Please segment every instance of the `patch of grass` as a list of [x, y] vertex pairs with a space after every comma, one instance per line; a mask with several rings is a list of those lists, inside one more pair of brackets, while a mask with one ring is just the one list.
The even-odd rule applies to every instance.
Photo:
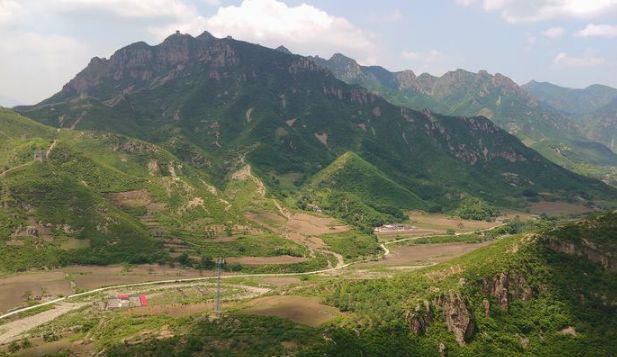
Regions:
[[342, 233], [337, 233], [321, 235], [320, 237], [329, 247], [333, 251], [342, 255], [347, 260], [354, 260], [361, 257], [367, 257], [381, 253], [381, 249], [379, 246], [377, 239], [374, 235], [365, 234], [357, 231], [350, 231]]

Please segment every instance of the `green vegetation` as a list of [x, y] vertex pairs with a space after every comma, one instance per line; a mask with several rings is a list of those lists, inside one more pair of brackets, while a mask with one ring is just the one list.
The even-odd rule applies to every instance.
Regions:
[[342, 255], [347, 260], [355, 260], [362, 257], [367, 257], [376, 255], [382, 252], [382, 251], [375, 236], [354, 231], [348, 231], [350, 232], [327, 234], [319, 236], [329, 247], [333, 251]]
[[483, 236], [476, 234], [462, 234], [460, 235], [446, 235], [442, 236], [422, 237], [420, 238], [402, 242], [401, 244], [427, 244], [450, 243], [458, 242], [463, 243], [478, 243], [483, 241]]
[[617, 155], [605, 146], [613, 147], [615, 138], [614, 123], [617, 105], [617, 90], [604, 86], [596, 85], [580, 90], [559, 87], [546, 83], [533, 82], [524, 86], [535, 98], [509, 78], [499, 74], [492, 75], [484, 71], [474, 73], [459, 69], [437, 77], [425, 73], [415, 76], [408, 71], [392, 72], [377, 66], [360, 66], [355, 60], [336, 53], [331, 59], [311, 58], [314, 62], [328, 69], [338, 78], [348, 83], [362, 86], [395, 104], [418, 110], [428, 109], [446, 115], [484, 116], [512, 134], [554, 163], [584, 175], [610, 181], [616, 181]]
[[286, 320], [270, 317], [233, 315], [218, 321], [203, 321], [193, 322], [189, 331], [186, 335], [163, 340], [152, 339], [146, 343], [132, 346], [119, 344], [114, 345], [108, 352], [108, 356], [117, 356], [136, 355], [149, 356], [153, 355], [164, 356], [207, 355], [230, 355], [243, 356], [266, 355], [286, 355], [291, 353], [295, 354], [307, 351], [310, 347], [323, 342], [319, 330], [295, 324]]
[[[583, 192], [587, 193], [585, 200], [617, 200], [617, 192], [598, 181], [578, 176], [549, 162], [515, 138], [482, 117], [454, 117], [415, 111], [390, 104], [379, 96], [337, 80], [307, 59], [232, 39], [214, 39], [206, 34], [202, 37], [172, 36], [156, 47], [138, 43], [119, 50], [104, 71], [92, 64], [55, 96], [34, 107], [20, 109], [36, 120], [57, 126], [61, 116], [66, 126], [79, 120], [77, 129], [117, 133], [141, 139], [165, 149], [181, 162], [202, 172], [206, 181], [238, 195], [225, 195], [240, 212], [251, 205], [255, 196], [230, 183], [233, 172], [249, 164], [270, 195], [301, 208], [317, 205], [321, 210], [366, 230], [373, 226], [402, 219], [402, 211], [409, 208], [448, 212], [455, 210], [462, 194], [477, 197], [496, 207], [521, 208], [530, 199], [523, 193], [534, 190], [556, 200], [576, 199]], [[184, 47], [192, 54], [177, 67], [177, 58], [147, 57], [140, 65], [124, 60], [136, 53], [170, 53]], [[482, 85], [470, 80], [454, 88], [439, 88], [438, 92], [451, 89], [456, 93], [443, 100], [444, 108], [457, 108], [455, 97], [464, 96], [469, 90], [482, 91]], [[473, 116], [488, 103], [495, 104], [502, 93], [492, 90], [479, 104], [466, 97], [463, 104], [473, 104]], [[148, 78], [170, 78], [162, 83], [114, 75], [128, 71], [147, 74]], [[505, 103], [499, 107], [508, 118], [520, 118], [519, 100], [513, 108]], [[199, 51], [209, 52], [209, 59], [226, 57], [223, 64], [196, 56]], [[219, 73], [221, 66], [225, 68], [226, 80], [212, 80], [213, 73]], [[81, 80], [88, 88], [88, 99], [80, 99]], [[550, 123], [530, 129], [533, 133], [554, 128]], [[134, 88], [128, 100], [118, 88]], [[193, 82], [174, 80], [190, 73]]]
[[498, 210], [491, 206], [481, 199], [475, 197], [465, 196], [461, 201], [457, 209], [453, 213], [457, 216], [464, 219], [475, 220], [489, 220], [497, 216], [501, 213]]
[[[405, 343], [407, 353], [425, 354], [433, 352], [439, 342], [444, 342], [452, 354], [507, 354], [530, 353], [536, 355], [554, 355], [566, 351], [573, 354], [611, 355], [617, 351], [614, 342], [616, 327], [613, 317], [615, 309], [600, 296], [617, 297], [617, 287], [614, 273], [591, 261], [553, 251], [548, 243], [553, 239], [567, 239], [571, 237], [586, 237], [594, 242], [614, 241], [616, 214], [609, 214], [578, 224], [572, 224], [533, 236], [513, 236], [501, 239], [491, 245], [459, 258], [424, 270], [417, 274], [402, 274], [395, 278], [375, 280], [361, 283], [341, 280], [329, 281], [324, 287], [328, 302], [351, 314], [346, 326], [372, 330], [394, 331]], [[477, 331], [467, 346], [459, 347], [447, 329], [438, 309], [434, 316], [436, 320], [427, 328], [426, 335], [417, 337], [409, 332], [405, 314], [424, 299], [429, 301], [450, 289], [460, 290], [468, 300], [476, 319]], [[498, 306], [498, 301], [483, 286], [504, 271], [511, 277], [509, 309], [505, 311]], [[490, 317], [483, 316], [482, 299], [488, 299], [491, 305]], [[526, 299], [516, 298], [518, 289], [530, 289], [532, 297]], [[575, 327], [578, 337], [565, 336], [560, 331], [569, 326]], [[521, 339], [528, 339], [528, 344], [521, 344]], [[468, 282], [461, 287], [461, 278]], [[603, 254], [614, 254], [605, 250]]]

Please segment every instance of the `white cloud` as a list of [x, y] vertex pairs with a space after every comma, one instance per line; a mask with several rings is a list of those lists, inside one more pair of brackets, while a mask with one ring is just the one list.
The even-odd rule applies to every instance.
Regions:
[[542, 35], [548, 38], [557, 38], [562, 37], [565, 33], [565, 32], [564, 28], [557, 26], [556, 27], [552, 27], [542, 32]]
[[25, 10], [17, 1], [11, 0], [0, 0], [0, 27], [4, 26], [13, 25], [22, 18], [25, 14]]
[[455, 66], [450, 62], [450, 57], [440, 51], [435, 49], [424, 52], [404, 51], [400, 54], [404, 59], [411, 62], [412, 68], [416, 73], [427, 72], [436, 75], [441, 75]]
[[579, 67], [592, 67], [606, 64], [607, 60], [599, 55], [594, 51], [588, 48], [584, 53], [579, 56], [570, 55], [566, 52], [561, 52], [557, 54], [553, 60], [552, 67], [558, 69], [562, 68]]
[[33, 103], [51, 95], [55, 91], [59, 90], [65, 82], [76, 74], [76, 70], [85, 67], [90, 57], [91, 49], [73, 38], [59, 35], [43, 35], [31, 32], [12, 32], [0, 42], [0, 67], [1, 89], [10, 93], [11, 97], [23, 103]]
[[297, 6], [289, 6], [282, 1], [272, 0], [245, 0], [238, 6], [228, 6], [220, 7], [215, 15], [206, 20], [206, 29], [218, 37], [229, 35], [239, 39], [263, 44], [272, 47], [283, 44], [294, 52], [308, 54], [318, 54], [326, 57], [335, 52], [344, 52], [356, 57], [359, 61], [364, 63], [372, 61], [373, 53], [376, 46], [370, 37], [360, 29], [344, 18], [331, 15], [322, 10], [304, 3]]
[[617, 37], [617, 25], [599, 24], [600, 25], [592, 24], [588, 24], [585, 28], [577, 32], [575, 36], [586, 37]]
[[[617, 0], [483, 0], [483, 10], [499, 12], [504, 19], [511, 23], [529, 22], [553, 19], [556, 18], [591, 18], [611, 12], [617, 11]], [[455, 0], [458, 4], [469, 5], [475, 2], [472, 0]]]

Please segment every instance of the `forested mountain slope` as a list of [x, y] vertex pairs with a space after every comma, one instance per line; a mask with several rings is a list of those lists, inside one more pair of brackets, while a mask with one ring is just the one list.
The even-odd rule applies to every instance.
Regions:
[[601, 85], [593, 85], [583, 89], [576, 89], [561, 87], [550, 83], [531, 81], [522, 87], [542, 102], [566, 114], [581, 127], [582, 131], [590, 138], [599, 142], [603, 143], [616, 153], [617, 151], [617, 89]]
[[224, 182], [226, 175], [247, 161], [275, 195], [291, 195], [313, 175], [347, 152], [354, 152], [393, 182], [417, 196], [408, 206], [419, 208], [430, 204], [439, 209], [454, 207], [463, 193], [481, 197], [503, 206], [516, 206], [525, 203], [522, 193], [531, 191], [562, 199], [577, 199], [583, 191], [591, 197], [611, 199], [616, 194], [614, 190], [597, 181], [579, 176], [554, 165], [485, 118], [479, 117], [451, 117], [396, 106], [362, 88], [344, 83], [310, 59], [228, 38], [218, 39], [206, 33], [194, 38], [177, 32], [155, 47], [139, 42], [118, 50], [110, 59], [96, 58], [57, 94], [35, 106], [18, 108], [24, 113], [41, 122], [55, 126], [126, 134], [161, 145], [183, 161], [205, 170], [219, 183]]
[[515, 135], [528, 146], [534, 148], [547, 158], [560, 165], [591, 176], [603, 178], [602, 174], [613, 174], [617, 165], [617, 156], [603, 145], [589, 139], [574, 121], [567, 115], [539, 101], [509, 78], [500, 74], [491, 75], [485, 71], [474, 73], [459, 69], [437, 77], [424, 73], [417, 76], [411, 70], [392, 72], [377, 66], [362, 66], [352, 59], [340, 54], [336, 54], [328, 60], [312, 56], [313, 61], [321, 66], [330, 70], [336, 77], [349, 83], [361, 85], [370, 91], [383, 96], [393, 103], [415, 109], [427, 108], [443, 114], [472, 116], [481, 115], [490, 119], [502, 128]]

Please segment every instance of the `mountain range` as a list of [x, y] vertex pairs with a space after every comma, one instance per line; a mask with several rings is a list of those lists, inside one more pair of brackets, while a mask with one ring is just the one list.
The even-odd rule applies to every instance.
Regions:
[[588, 137], [604, 144], [617, 153], [617, 89], [601, 85], [594, 85], [581, 89], [574, 89], [562, 87], [549, 83], [531, 81], [523, 86], [523, 88], [547, 105], [569, 117], [577, 124]]
[[[388, 179], [418, 197], [400, 207], [369, 207], [361, 194], [348, 197], [366, 209], [414, 208], [453, 209], [460, 201], [461, 194], [469, 194], [502, 206], [520, 206], [525, 204], [524, 192], [542, 193], [547, 198], [576, 199], [583, 190], [598, 197], [614, 195], [614, 190], [596, 181], [578, 176], [551, 163], [482, 116], [451, 117], [427, 110], [419, 111], [392, 104], [380, 96], [360, 87], [343, 82], [312, 59], [228, 38], [217, 39], [208, 33], [195, 37], [176, 33], [158, 45], [152, 46], [139, 42], [120, 49], [108, 59], [93, 58], [89, 65], [52, 97], [34, 106], [17, 108], [20, 112], [42, 123], [56, 127], [120, 133], [160, 145], [185, 162], [206, 170], [218, 184], [223, 183], [230, 173], [247, 161], [275, 194], [286, 196], [298, 191], [313, 191], [305, 184], [314, 175], [348, 152], [353, 152]], [[536, 126], [529, 126], [529, 133], [541, 132]], [[516, 85], [510, 91], [524, 93]], [[494, 77], [509, 84], [503, 77]]]
[[[601, 143], [611, 145], [606, 140], [596, 141], [599, 135], [587, 134], [593, 132], [557, 108], [552, 107], [528, 90], [529, 86], [521, 87], [509, 78], [499, 73], [492, 75], [485, 71], [474, 73], [463, 70], [450, 71], [439, 77], [424, 73], [417, 76], [410, 70], [391, 72], [379, 66], [361, 66], [356, 61], [341, 54], [335, 54], [328, 60], [318, 57], [312, 57], [313, 61], [323, 67], [328, 69], [338, 78], [348, 83], [363, 86], [372, 92], [383, 96], [393, 103], [419, 110], [426, 108], [433, 111], [450, 115], [474, 116], [479, 115], [488, 118], [555, 163], [581, 173], [604, 179], [609, 182], [613, 181], [617, 166], [617, 155]], [[612, 88], [608, 87], [590, 87], [588, 98], [597, 98], [596, 103], [603, 103], [611, 95], [599, 93]]]

